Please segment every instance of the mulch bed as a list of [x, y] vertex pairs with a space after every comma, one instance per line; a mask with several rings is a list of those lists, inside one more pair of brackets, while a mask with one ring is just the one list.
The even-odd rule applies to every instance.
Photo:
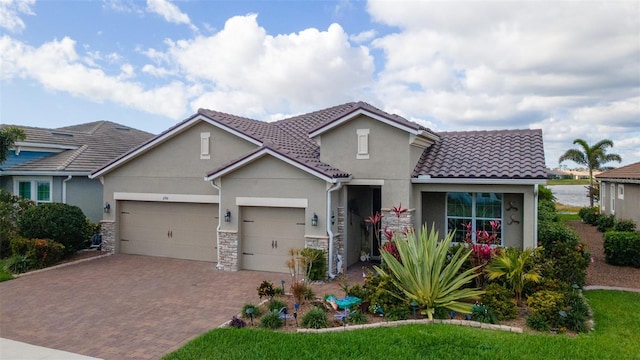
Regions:
[[596, 227], [576, 220], [566, 222], [579, 235], [581, 243], [584, 243], [587, 250], [591, 254], [593, 261], [587, 269], [586, 276], [586, 285], [594, 285], [633, 288], [637, 289], [640, 288], [640, 268], [614, 266], [606, 263], [603, 246], [603, 234], [598, 231]]

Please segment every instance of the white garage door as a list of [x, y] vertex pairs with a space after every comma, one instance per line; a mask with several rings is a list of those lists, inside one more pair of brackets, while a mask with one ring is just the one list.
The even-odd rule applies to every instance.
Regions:
[[243, 269], [278, 272], [289, 272], [285, 262], [290, 258], [289, 250], [293, 248], [304, 248], [305, 220], [305, 209], [297, 208], [242, 207], [242, 265]]
[[217, 261], [216, 234], [218, 211], [218, 204], [172, 203], [133, 201], [120, 201], [119, 205], [120, 237], [120, 252], [124, 253], [208, 261]]

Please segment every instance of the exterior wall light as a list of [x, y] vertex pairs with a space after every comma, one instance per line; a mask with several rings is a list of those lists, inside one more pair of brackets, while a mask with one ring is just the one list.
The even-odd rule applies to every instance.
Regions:
[[231, 220], [231, 212], [227, 209], [225, 213], [224, 220], [226, 222], [230, 222]]
[[107, 202], [106, 202], [104, 207], [103, 209], [104, 213], [109, 213], [110, 211], [110, 204]]
[[316, 213], [314, 213], [313, 217], [311, 219], [311, 225], [315, 227], [316, 226], [318, 225], [318, 217]]

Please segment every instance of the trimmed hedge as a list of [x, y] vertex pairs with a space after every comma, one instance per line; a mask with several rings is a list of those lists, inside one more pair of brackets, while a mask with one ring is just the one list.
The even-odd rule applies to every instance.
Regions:
[[597, 225], [597, 223], [599, 215], [599, 211], [598, 207], [584, 207], [580, 209], [578, 213], [579, 217], [584, 221], [582, 222], [592, 225]]
[[605, 260], [608, 264], [622, 266], [630, 266], [640, 268], [640, 232], [621, 232], [611, 231], [604, 234], [604, 246]]
[[92, 226], [79, 207], [71, 205], [59, 203], [45, 203], [28, 209], [24, 211], [18, 222], [18, 229], [20, 236], [27, 238], [38, 239], [50, 239], [60, 243], [65, 246], [65, 255], [69, 256], [86, 247], [92, 231]]

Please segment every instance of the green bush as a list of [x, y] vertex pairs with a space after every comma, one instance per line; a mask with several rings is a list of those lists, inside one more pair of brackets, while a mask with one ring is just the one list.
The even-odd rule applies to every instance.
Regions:
[[64, 257], [64, 246], [61, 244], [48, 239], [27, 239], [18, 237], [11, 240], [11, 250], [14, 255], [21, 255], [26, 257], [29, 261], [28, 270], [33, 269], [37, 269], [49, 266], [58, 262]]
[[5, 265], [5, 270], [13, 274], [23, 273], [28, 271], [30, 268], [30, 262], [29, 258], [24, 255], [13, 254], [6, 262]]
[[578, 214], [580, 218], [581, 218], [583, 222], [592, 225], [597, 225], [597, 223], [599, 215], [599, 211], [598, 207], [584, 207], [579, 210]]
[[564, 311], [565, 303], [565, 295], [559, 292], [543, 290], [535, 293], [527, 299], [527, 303], [529, 310], [530, 317], [534, 317], [536, 323], [540, 320], [536, 317], [539, 316], [552, 328], [558, 328], [560, 324], [560, 311]]
[[597, 227], [598, 231], [603, 232], [603, 233], [612, 229], [613, 229], [616, 220], [615, 219], [614, 215], [605, 215], [603, 214], [598, 217], [597, 223]]
[[604, 246], [605, 260], [608, 264], [622, 266], [632, 266], [640, 269], [640, 232], [617, 232], [611, 231], [604, 234]]
[[634, 232], [636, 229], [636, 225], [632, 220], [624, 219], [620, 219], [622, 220], [617, 220], [614, 222], [613, 231], [626, 232]]
[[273, 299], [268, 302], [268, 310], [270, 311], [274, 311], [278, 312], [279, 311], [284, 307], [286, 307], [286, 304], [279, 300]]
[[588, 266], [591, 258], [590, 254], [585, 251], [584, 246], [580, 244], [578, 235], [564, 224], [559, 222], [540, 222], [538, 228], [538, 234], [539, 244], [543, 246], [543, 256], [540, 260], [547, 263], [542, 265], [544, 276], [558, 279], [565, 282], [570, 285], [575, 284], [584, 287], [586, 275], [586, 269]]
[[535, 330], [544, 332], [550, 330], [551, 326], [544, 316], [540, 315], [529, 315], [526, 320], [526, 324], [530, 327]]
[[512, 291], [501, 285], [496, 283], [488, 284], [484, 289], [485, 293], [482, 298], [482, 303], [496, 315], [498, 320], [502, 320], [515, 319], [517, 316], [517, 307], [516, 305], [513, 291]]
[[588, 331], [586, 323], [590, 310], [583, 296], [578, 290], [575, 289], [565, 294], [565, 300], [568, 308], [565, 312], [567, 316], [561, 317], [562, 323], [560, 325], [577, 332], [584, 332]]
[[391, 276], [379, 275], [370, 275], [365, 278], [365, 284], [366, 294], [363, 301], [368, 301], [370, 304], [369, 310], [373, 313], [378, 308], [382, 309], [386, 312], [392, 308], [403, 304], [402, 295], [401, 291], [394, 285], [390, 277]]
[[307, 259], [311, 259], [311, 265], [308, 274], [309, 279], [313, 281], [321, 280], [325, 279], [327, 270], [327, 266], [325, 258], [325, 252], [320, 249], [308, 248], [304, 248], [301, 252], [301, 256]]
[[348, 322], [351, 324], [364, 324], [368, 323], [368, 316], [365, 314], [359, 311], [350, 311], [348, 315]]
[[540, 222], [538, 228], [538, 239], [539, 245], [543, 246], [545, 249], [552, 247], [556, 243], [578, 243], [579, 239], [578, 235], [564, 224], [559, 222]]
[[71, 205], [59, 203], [47, 203], [26, 209], [22, 214], [18, 222], [18, 227], [19, 235], [26, 238], [39, 239], [50, 239], [64, 245], [65, 251], [65, 255], [69, 256], [79, 250], [87, 247], [87, 243], [91, 235], [92, 228], [79, 207]]
[[404, 320], [409, 319], [412, 314], [412, 310], [406, 305], [402, 304], [402, 305], [393, 306], [388, 309], [385, 309], [385, 318], [389, 321], [393, 321]]
[[260, 326], [261, 328], [272, 329], [277, 329], [281, 328], [284, 324], [284, 319], [280, 318], [280, 314], [276, 311], [270, 311], [260, 319]]
[[538, 194], [539, 200], [543, 200], [553, 202], [557, 201], [556, 200], [555, 196], [553, 194], [552, 190], [545, 186], [539, 186], [538, 190]]
[[496, 324], [498, 321], [496, 314], [490, 309], [483, 304], [479, 303], [472, 306], [472, 320], [484, 323]]
[[538, 218], [539, 222], [558, 222], [560, 218], [555, 208], [555, 202], [546, 200], [542, 200], [538, 202]]
[[329, 326], [329, 321], [326, 313], [322, 308], [315, 307], [307, 312], [302, 318], [302, 326], [306, 328], [311, 328], [316, 329], [325, 328]]
[[251, 318], [247, 311], [249, 309], [253, 309], [253, 312], [252, 317], [254, 318], [258, 318], [262, 315], [262, 311], [260, 307], [256, 305], [250, 303], [246, 303], [243, 307], [241, 311], [241, 317], [244, 318]]
[[23, 212], [27, 209], [35, 206], [34, 202], [15, 196], [8, 192], [0, 188], [0, 258], [5, 258], [11, 256], [10, 244], [10, 240], [18, 235], [18, 220]]

